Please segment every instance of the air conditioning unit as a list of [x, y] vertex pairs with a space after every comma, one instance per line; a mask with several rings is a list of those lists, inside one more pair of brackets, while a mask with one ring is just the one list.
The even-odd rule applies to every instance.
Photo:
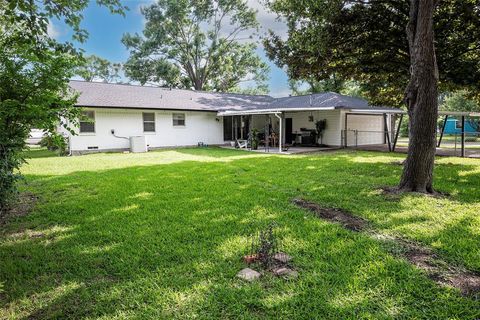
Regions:
[[128, 139], [130, 139], [130, 151], [133, 153], [138, 153], [147, 152], [148, 150], [145, 136], [132, 136]]

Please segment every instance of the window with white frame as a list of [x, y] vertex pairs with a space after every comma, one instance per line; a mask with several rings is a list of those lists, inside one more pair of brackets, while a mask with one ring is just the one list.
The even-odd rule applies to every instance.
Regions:
[[155, 113], [143, 113], [143, 131], [146, 132], [155, 132]]
[[82, 113], [79, 122], [79, 129], [80, 133], [95, 133], [95, 112], [91, 110], [85, 110], [87, 111], [82, 111]]
[[183, 113], [173, 113], [172, 117], [173, 119], [173, 126], [185, 126], [185, 114]]

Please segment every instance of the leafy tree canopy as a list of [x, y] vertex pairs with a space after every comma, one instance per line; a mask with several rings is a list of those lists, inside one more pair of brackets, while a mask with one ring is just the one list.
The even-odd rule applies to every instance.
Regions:
[[[5, 210], [16, 192], [16, 182], [20, 175], [14, 171], [24, 162], [22, 152], [26, 147], [26, 139], [33, 128], [42, 129], [54, 133], [58, 125], [67, 126], [68, 121], [75, 123], [79, 111], [73, 108], [76, 98], [68, 89], [68, 82], [78, 64], [80, 53], [69, 43], [59, 43], [48, 36], [47, 29], [50, 18], [61, 19], [74, 30], [74, 37], [81, 42], [87, 35], [80, 27], [81, 11], [88, 5], [88, 1], [80, 0], [46, 0], [40, 1], [18, 0], [0, 0], [0, 214]], [[117, 0], [98, 0], [97, 2], [106, 6], [115, 12], [123, 12], [124, 8]]]
[[112, 83], [113, 82], [120, 82], [121, 78], [120, 73], [122, 70], [122, 65], [119, 63], [113, 63], [103, 58], [99, 57], [95, 55], [91, 55], [84, 58], [83, 62], [76, 70], [76, 74], [81, 77], [86, 81], [100, 81]]
[[[468, 90], [462, 89], [464, 90], [458, 90], [452, 93], [447, 94], [444, 98], [440, 106], [441, 109], [447, 111], [462, 111], [480, 113], [480, 104], [475, 100], [471, 99], [472, 94]], [[468, 117], [467, 120], [473, 128], [480, 132], [480, 122], [478, 117]]]
[[126, 75], [142, 84], [151, 83], [182, 88], [193, 88], [197, 90], [231, 91], [239, 88], [239, 84], [245, 81], [255, 81], [259, 87], [264, 87], [267, 79], [268, 67], [255, 52], [256, 46], [251, 41], [258, 27], [255, 11], [248, 7], [246, 0], [161, 0], [148, 7], [142, 8], [142, 13], [147, 21], [142, 35], [136, 34], [125, 34], [122, 41], [130, 51], [130, 57], [125, 65]]
[[[410, 62], [408, 41], [405, 28], [409, 20], [409, 1], [403, 0], [342, 1], [338, 0], [308, 0], [304, 1], [270, 0], [268, 5], [286, 20], [288, 27], [288, 39], [282, 39], [272, 31], [264, 42], [269, 57], [275, 61], [279, 66], [288, 68], [288, 75], [293, 79], [310, 79], [321, 80], [328, 79], [334, 74], [343, 79], [353, 79], [361, 83], [372, 103], [394, 106], [402, 105], [405, 87], [409, 81]], [[480, 6], [478, 0], [441, 0], [435, 12], [434, 21], [435, 25], [436, 51], [440, 80], [440, 91], [449, 91], [464, 87], [477, 90], [480, 85]]]
[[344, 80], [336, 78], [334, 74], [330, 78], [322, 80], [311, 79], [307, 81], [303, 80], [297, 80], [289, 79], [289, 86], [291, 90], [293, 95], [303, 95], [322, 92], [337, 92], [346, 95], [364, 98], [364, 90], [361, 84], [353, 80]]

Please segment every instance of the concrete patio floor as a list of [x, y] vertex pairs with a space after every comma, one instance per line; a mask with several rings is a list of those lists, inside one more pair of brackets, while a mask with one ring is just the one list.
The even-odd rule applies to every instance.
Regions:
[[[258, 153], [277, 154], [287, 154], [285, 155], [300, 154], [311, 153], [325, 151], [329, 151], [341, 149], [341, 147], [303, 147], [299, 146], [293, 147], [289, 147], [289, 149], [280, 153], [278, 147], [271, 147], [266, 149], [261, 145], [257, 150], [249, 149], [245, 149], [243, 148], [238, 150], [242, 150], [249, 151]], [[229, 146], [221, 146], [222, 148], [231, 149], [236, 149], [235, 147]]]
[[[339, 150], [345, 148], [339, 147], [303, 147], [299, 146], [291, 147], [286, 151], [280, 153], [278, 147], [271, 147], [266, 149], [262, 146], [256, 150], [248, 149], [243, 148], [238, 150], [242, 150], [259, 153], [292, 155], [295, 154], [302, 154], [319, 152]], [[384, 144], [380, 145], [369, 145], [354, 147], [348, 147], [347, 150], [354, 150], [369, 151], [384, 152], [389, 153], [388, 146], [389, 145]], [[437, 148], [436, 151], [437, 156], [460, 157], [460, 149], [456, 150], [452, 148]], [[471, 149], [465, 148], [465, 157], [472, 158], [480, 158], [480, 149]], [[407, 153], [407, 147], [403, 146], [397, 146], [395, 150], [396, 153]], [[231, 149], [236, 149], [231, 146], [221, 146], [222, 148]]]

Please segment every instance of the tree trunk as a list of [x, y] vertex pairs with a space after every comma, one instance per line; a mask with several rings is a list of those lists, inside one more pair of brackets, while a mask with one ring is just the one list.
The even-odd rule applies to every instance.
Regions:
[[411, 72], [410, 81], [405, 94], [405, 98], [408, 109], [410, 124], [410, 142], [399, 189], [405, 191], [411, 191], [429, 193], [433, 193], [433, 173], [436, 145], [436, 127], [438, 112], [437, 92], [438, 88], [438, 72], [435, 53], [434, 42], [433, 15], [437, 0], [410, 0], [410, 19], [406, 29], [409, 43], [411, 66]]

